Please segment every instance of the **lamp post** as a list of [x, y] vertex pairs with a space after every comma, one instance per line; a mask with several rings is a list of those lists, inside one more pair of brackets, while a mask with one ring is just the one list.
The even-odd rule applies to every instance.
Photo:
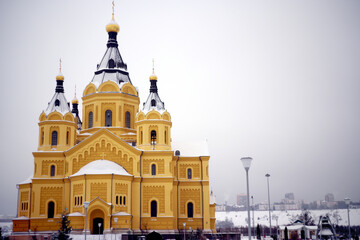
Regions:
[[183, 223], [184, 229], [184, 240], [185, 240], [185, 236], [186, 238], [185, 233], [186, 229], [185, 231], [186, 222]]
[[269, 217], [270, 233], [270, 238], [272, 233], [271, 218], [271, 212], [270, 201], [270, 197], [269, 184], [269, 180], [270, 174], [267, 173], [265, 176], [267, 179], [268, 195], [268, 203], [269, 213]]
[[101, 234], [100, 229], [102, 224], [100, 223], [98, 223], [99, 231], [99, 240], [100, 240], [100, 236]]
[[348, 218], [348, 239], [351, 240], [351, 236], [350, 225], [350, 218], [349, 211], [350, 203], [351, 199], [349, 198], [345, 198], [344, 200], [347, 206]]
[[273, 217], [276, 221], [276, 233], [277, 239], [279, 239], [278, 236], [278, 231], [279, 233], [278, 228], [278, 220], [279, 216], [277, 215], [273, 215]]
[[250, 209], [249, 190], [249, 186], [248, 171], [251, 165], [252, 158], [250, 157], [244, 157], [242, 158], [241, 159], [242, 163], [244, 168], [246, 172], [247, 190], [247, 202], [248, 220], [248, 232], [249, 240], [251, 240], [251, 226]]
[[85, 201], [83, 204], [83, 205], [85, 209], [85, 230], [84, 228], [85, 236], [85, 240], [86, 240], [86, 236], [87, 226], [87, 210], [90, 203], [91, 202]]
[[254, 200], [253, 196], [251, 196], [252, 202], [252, 212], [253, 226], [253, 235], [255, 238], [256, 233], [255, 235], [255, 225], [254, 210]]
[[118, 220], [118, 218], [116, 217], [114, 218], [115, 226], [115, 240], [116, 240], [116, 224]]

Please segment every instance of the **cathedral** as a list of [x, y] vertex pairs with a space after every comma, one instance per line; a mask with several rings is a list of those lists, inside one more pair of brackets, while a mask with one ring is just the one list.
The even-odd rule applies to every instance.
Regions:
[[13, 233], [19, 235], [31, 232], [47, 234], [58, 230], [61, 217], [63, 213], [70, 219], [73, 234], [96, 234], [111, 233], [138, 234], [155, 231], [161, 234], [178, 234], [184, 230], [199, 229], [208, 234], [215, 232], [215, 203], [213, 194], [209, 189], [209, 155], [206, 142], [187, 142], [179, 143], [173, 142], [171, 134], [172, 122], [171, 116], [160, 97], [157, 85], [157, 77], [153, 70], [150, 76], [149, 94], [145, 102], [141, 105], [137, 89], [133, 86], [129, 73], [118, 48], [117, 37], [119, 26], [115, 21], [113, 13], [112, 20], [106, 27], [108, 38], [106, 52], [97, 67], [92, 79], [83, 90], [81, 114], [79, 107], [79, 100], [75, 97], [70, 105], [65, 96], [63, 83], [65, 79], [61, 72], [56, 76], [55, 93], [44, 110], [40, 115], [38, 124], [39, 134], [37, 151], [33, 152], [34, 162], [34, 171], [32, 177], [18, 184], [17, 216], [13, 221]]

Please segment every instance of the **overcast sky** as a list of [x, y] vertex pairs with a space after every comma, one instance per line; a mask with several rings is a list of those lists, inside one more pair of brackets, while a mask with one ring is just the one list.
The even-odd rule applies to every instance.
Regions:
[[[159, 0], [123, 1], [115, 0], [115, 18], [120, 26], [118, 38], [120, 52], [127, 65], [133, 85], [139, 88], [141, 102], [145, 102], [149, 89], [149, 77], [154, 57], [160, 97], [173, 118], [172, 139], [176, 141], [208, 139], [210, 154], [210, 183], [218, 203], [235, 202], [236, 193], [246, 193], [245, 172], [240, 161], [241, 157], [250, 156], [254, 159], [250, 171], [250, 193], [258, 203], [267, 200], [266, 172], [270, 174], [271, 201], [280, 201], [286, 192], [295, 192], [295, 198], [308, 201], [324, 199], [325, 193], [334, 193], [336, 201], [348, 197], [356, 201], [360, 200], [360, 36], [360, 1], [237, 1], [194, 1], [190, 0], [174, 1]], [[78, 98], [91, 79], [106, 49], [107, 36], [105, 25], [111, 20], [111, 1], [76, 1], [66, 0], [40, 1], [0, 0], [0, 62], [1, 84], [0, 93], [1, 121], [0, 128], [1, 138], [0, 213], [16, 214], [17, 184], [33, 174], [33, 153], [38, 147], [38, 118], [53, 95], [60, 57], [62, 57], [65, 92], [68, 101], [72, 100], [76, 84]]]

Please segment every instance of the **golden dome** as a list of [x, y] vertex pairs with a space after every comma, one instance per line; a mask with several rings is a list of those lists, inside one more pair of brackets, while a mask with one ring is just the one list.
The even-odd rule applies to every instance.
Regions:
[[64, 81], [64, 77], [61, 72], [56, 76], [56, 80], [59, 80]]
[[79, 104], [79, 102], [77, 98], [75, 96], [73, 100], [72, 99], [72, 104]]
[[157, 80], [157, 76], [153, 73], [150, 77], [150, 80]]
[[109, 32], [114, 32], [118, 33], [120, 29], [119, 25], [113, 20], [108, 24], [106, 26], [106, 31]]

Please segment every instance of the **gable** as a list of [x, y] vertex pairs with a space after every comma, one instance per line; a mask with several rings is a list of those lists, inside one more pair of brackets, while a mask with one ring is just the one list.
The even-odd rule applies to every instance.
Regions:
[[137, 163], [140, 158], [141, 151], [138, 150], [130, 146], [125, 142], [116, 136], [105, 129], [102, 129], [97, 132], [65, 153], [67, 159], [68, 167], [69, 171], [65, 172], [67, 176], [74, 174], [80, 170], [84, 166], [91, 162], [102, 159], [112, 161], [122, 166], [126, 171], [132, 175], [138, 171], [135, 167], [137, 166]]

